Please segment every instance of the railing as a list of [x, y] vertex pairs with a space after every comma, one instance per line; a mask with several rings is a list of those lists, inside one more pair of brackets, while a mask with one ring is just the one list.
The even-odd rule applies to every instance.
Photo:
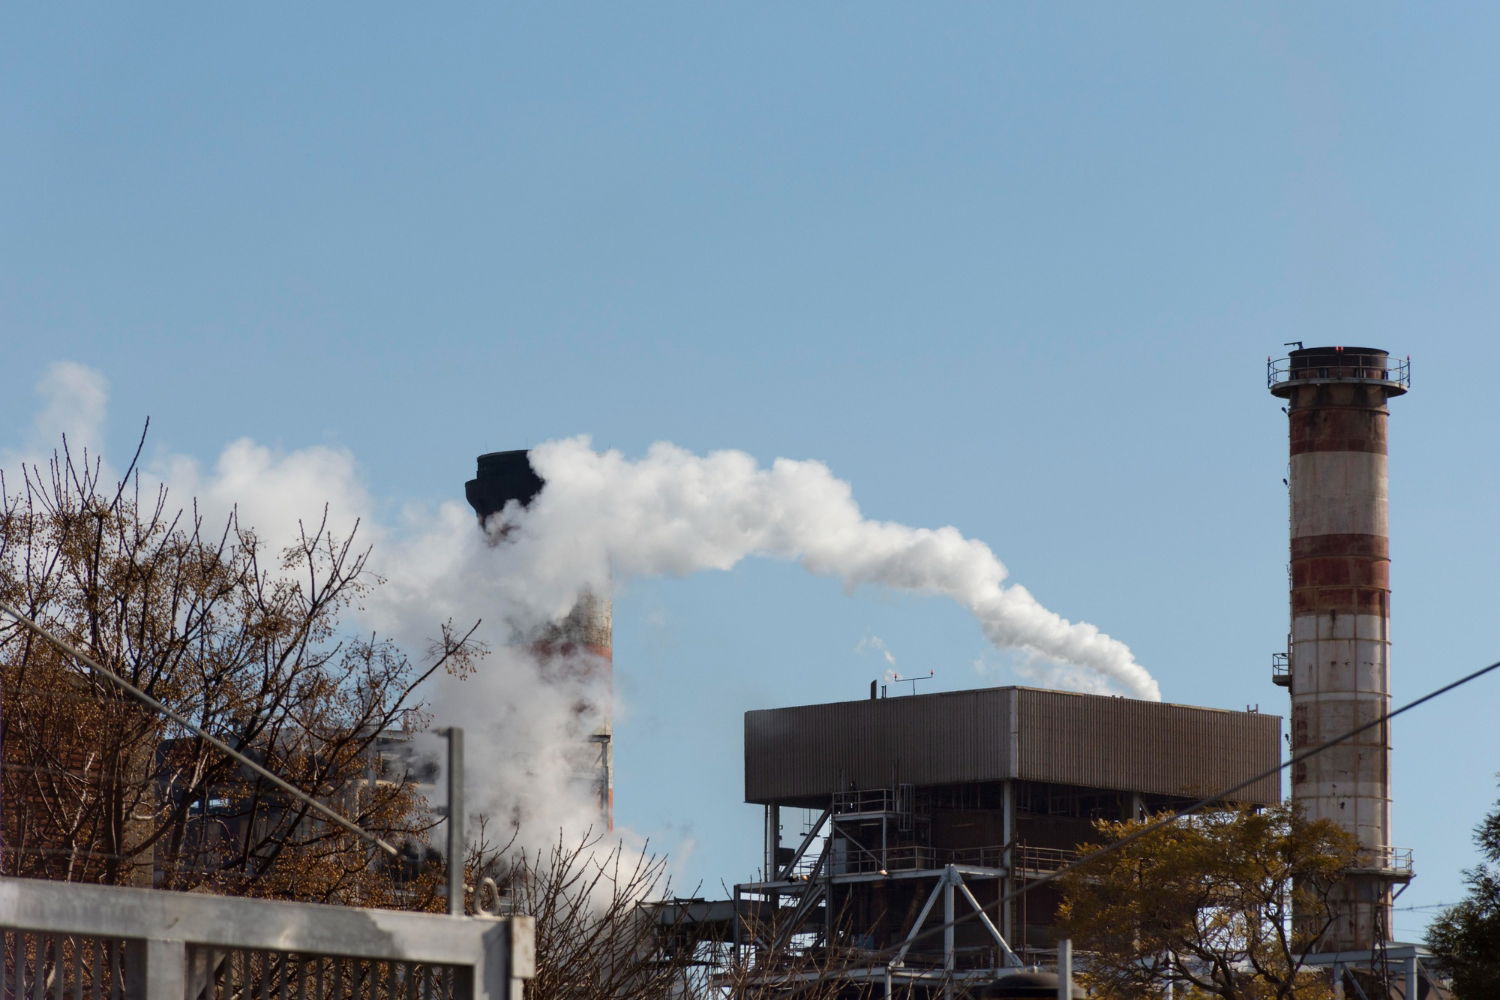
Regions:
[[1364, 871], [1409, 876], [1413, 873], [1413, 849], [1388, 846], [1362, 849], [1352, 867], [1357, 871]]
[[1271, 671], [1273, 683], [1279, 686], [1290, 687], [1291, 681], [1291, 670], [1288, 652], [1277, 652], [1272, 654], [1271, 661]]
[[523, 981], [532, 976], [533, 932], [529, 917], [486, 919], [258, 900], [0, 877], [0, 997], [36, 1000], [233, 1000], [273, 996], [303, 1000], [519, 1000]]
[[1014, 872], [1044, 874], [1058, 871], [1080, 858], [1077, 850], [1019, 845], [1014, 849], [1012, 867]]
[[816, 850], [810, 850], [803, 855], [793, 867], [783, 873], [784, 880], [793, 882], [808, 881], [812, 876], [815, 869], [819, 867], [819, 863], [823, 852]]
[[874, 874], [882, 872], [923, 870], [941, 867], [948, 862], [945, 855], [952, 853], [918, 845], [890, 847], [884, 851], [853, 849], [841, 861], [835, 874]]
[[996, 868], [1004, 868], [1006, 850], [1002, 844], [972, 848], [956, 849], [946, 852], [948, 856], [946, 863], [973, 867]]
[[[840, 863], [834, 874], [871, 874], [938, 869], [950, 865], [1005, 869], [1006, 848], [1002, 845], [957, 849], [941, 849], [918, 845], [887, 848], [883, 853], [877, 850], [853, 849]], [[1031, 874], [1050, 873], [1061, 869], [1078, 857], [1078, 852], [1071, 850], [1017, 845], [1011, 849], [1011, 865], [1013, 872]]]
[[[1340, 348], [1334, 348], [1315, 357], [1268, 359], [1268, 386], [1273, 387], [1284, 383], [1300, 381], [1340, 381], [1389, 383], [1407, 390], [1410, 386], [1410, 359], [1391, 358], [1381, 354], [1346, 353]], [[1313, 359], [1321, 363], [1306, 364]]]
[[891, 789], [865, 789], [840, 792], [834, 792], [832, 810], [834, 815], [877, 813], [897, 813], [899, 803], [897, 793]]

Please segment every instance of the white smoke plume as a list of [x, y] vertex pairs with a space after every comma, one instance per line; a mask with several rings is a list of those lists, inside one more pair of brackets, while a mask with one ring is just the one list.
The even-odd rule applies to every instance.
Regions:
[[896, 657], [885, 641], [880, 636], [870, 635], [862, 639], [855, 647], [856, 652], [865, 652], [873, 650], [892, 668], [885, 672], [890, 675], [897, 665]]
[[591, 756], [599, 750], [587, 742], [614, 698], [607, 673], [589, 669], [587, 664], [544, 664], [534, 655], [529, 641], [551, 618], [508, 598], [496, 580], [506, 569], [507, 544], [491, 545], [468, 506], [454, 502], [430, 511], [412, 510], [400, 526], [386, 530], [389, 540], [374, 562], [387, 582], [369, 596], [364, 612], [371, 625], [409, 650], [420, 650], [441, 622], [451, 620], [461, 629], [482, 620], [476, 637], [490, 650], [475, 675], [461, 681], [443, 677], [428, 694], [435, 726], [462, 726], [466, 741], [465, 799], [473, 818], [489, 817], [489, 839], [507, 840], [512, 825], [519, 825], [518, 844], [534, 850], [556, 842], [560, 830], [571, 843], [588, 831], [601, 835], [605, 829], [592, 786]]
[[543, 444], [532, 451], [530, 460], [547, 485], [529, 510], [512, 512], [520, 528], [501, 556], [506, 569], [498, 583], [510, 602], [548, 617], [565, 613], [580, 586], [605, 589], [612, 577], [681, 576], [705, 570], [727, 570], [751, 555], [798, 561], [808, 572], [839, 578], [849, 591], [866, 584], [948, 597], [969, 611], [993, 646], [1083, 670], [1134, 697], [1158, 701], [1161, 691], [1149, 673], [1135, 662], [1128, 647], [1090, 624], [1071, 622], [1042, 606], [1022, 585], [1006, 585], [1007, 570], [987, 545], [950, 527], [927, 529], [864, 519], [849, 487], [820, 462], [779, 459], [764, 469], [745, 453], [725, 450], [700, 457], [668, 443], [654, 444], [643, 459], [630, 461], [617, 451], [596, 452], [584, 437]]
[[[295, 540], [298, 521], [316, 524], [327, 504], [330, 527], [344, 533], [358, 521], [361, 540], [376, 545], [372, 566], [388, 581], [368, 598], [360, 625], [393, 638], [418, 658], [443, 621], [463, 627], [483, 618], [480, 638], [492, 651], [476, 675], [462, 682], [445, 679], [430, 694], [435, 725], [463, 725], [468, 739], [466, 797], [471, 809], [492, 816], [492, 833], [523, 817], [523, 844], [544, 845], [601, 823], [580, 750], [613, 696], [597, 671], [544, 669], [516, 638], [566, 614], [584, 588], [607, 593], [611, 584], [642, 576], [683, 576], [707, 570], [726, 570], [753, 556], [795, 561], [812, 573], [839, 578], [849, 590], [868, 585], [946, 596], [968, 610], [992, 645], [1022, 652], [1024, 670], [1039, 681], [1157, 700], [1159, 687], [1123, 644], [1088, 624], [1070, 622], [1039, 604], [1022, 586], [1006, 583], [1007, 570], [988, 547], [950, 527], [927, 529], [865, 519], [848, 486], [820, 462], [779, 459], [766, 468], [735, 450], [698, 456], [670, 444], [657, 444], [637, 461], [575, 437], [533, 448], [530, 459], [547, 484], [529, 509], [508, 508], [503, 518], [515, 528], [501, 543], [492, 545], [462, 502], [409, 511], [392, 523], [378, 523], [353, 454], [326, 446], [278, 452], [245, 439], [231, 442], [209, 466], [181, 454], [150, 460], [144, 478], [166, 482], [177, 504], [197, 502], [210, 526], [232, 509], [273, 548]], [[41, 387], [46, 401], [37, 430], [99, 447], [107, 389], [102, 376], [78, 364], [52, 367]]]

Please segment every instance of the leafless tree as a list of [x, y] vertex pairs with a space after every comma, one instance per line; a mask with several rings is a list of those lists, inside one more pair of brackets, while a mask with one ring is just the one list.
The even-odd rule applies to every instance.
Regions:
[[[265, 545], [233, 515], [211, 530], [196, 511], [176, 508], [164, 489], [143, 490], [134, 465], [116, 482], [104, 482], [99, 462], [71, 455], [65, 445], [46, 467], [26, 467], [18, 484], [0, 479], [0, 597], [134, 685], [373, 833], [393, 842], [420, 843], [432, 822], [395, 750], [424, 721], [418, 689], [436, 671], [466, 672], [480, 652], [468, 632], [445, 625], [420, 666], [387, 639], [349, 634], [345, 614], [377, 581], [354, 535], [337, 535], [323, 518], [303, 527], [298, 542], [267, 564]], [[0, 618], [0, 696], [3, 700], [3, 870], [6, 874], [360, 904], [430, 907], [436, 878], [421, 870], [419, 848], [406, 868], [373, 858], [365, 842], [331, 825], [188, 730], [178, 727], [8, 618]]]

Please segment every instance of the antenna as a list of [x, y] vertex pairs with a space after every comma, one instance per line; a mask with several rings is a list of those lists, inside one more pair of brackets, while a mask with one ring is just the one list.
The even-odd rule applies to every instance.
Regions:
[[906, 677], [893, 671], [890, 678], [892, 682], [906, 682], [912, 685], [912, 694], [916, 694], [916, 682], [930, 680], [935, 676], [935, 670], [930, 670], [927, 676]]

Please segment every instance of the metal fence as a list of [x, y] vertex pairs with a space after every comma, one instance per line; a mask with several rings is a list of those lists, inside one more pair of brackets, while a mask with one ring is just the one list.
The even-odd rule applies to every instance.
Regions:
[[1383, 350], [1370, 353], [1336, 347], [1307, 355], [1267, 360], [1267, 382], [1270, 387], [1300, 380], [1365, 382], [1391, 383], [1405, 389], [1410, 388], [1410, 358], [1391, 358]]
[[1358, 871], [1370, 871], [1395, 874], [1410, 877], [1413, 872], [1413, 852], [1411, 848], [1405, 848], [1388, 846], [1361, 849], [1351, 869]]
[[480, 1000], [518, 1000], [533, 967], [533, 927], [529, 917], [475, 918], [255, 900], [0, 877], [0, 1000]]

